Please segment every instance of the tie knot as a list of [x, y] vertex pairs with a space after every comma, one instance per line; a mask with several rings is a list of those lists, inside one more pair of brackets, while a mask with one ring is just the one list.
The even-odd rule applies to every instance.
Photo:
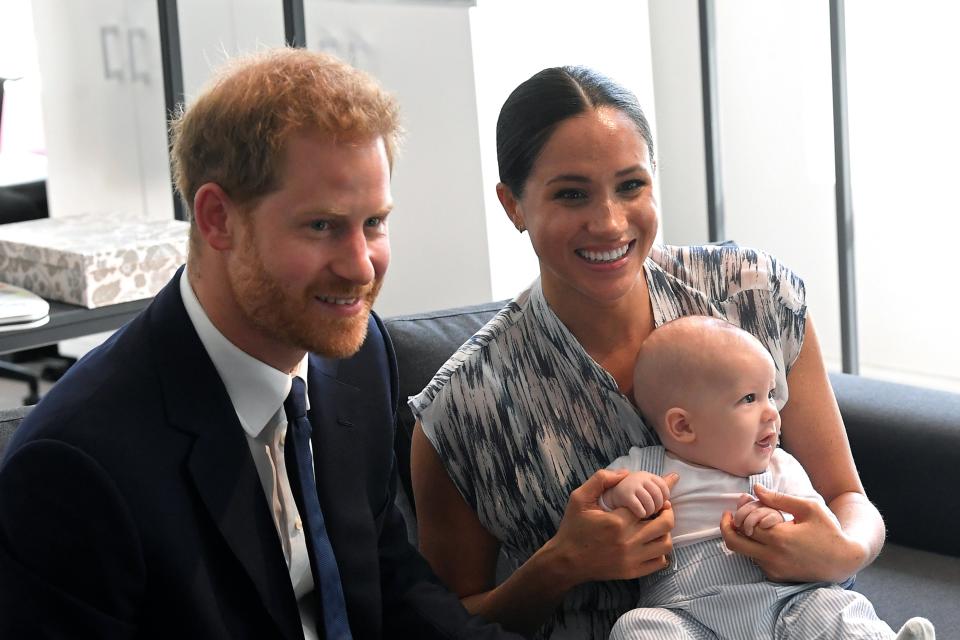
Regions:
[[284, 403], [284, 407], [288, 420], [292, 421], [306, 416], [305, 382], [300, 378], [295, 376], [292, 379], [292, 384], [291, 389]]

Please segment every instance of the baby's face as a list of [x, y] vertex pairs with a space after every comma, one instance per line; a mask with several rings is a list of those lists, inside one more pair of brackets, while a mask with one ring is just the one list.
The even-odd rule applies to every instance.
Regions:
[[743, 349], [732, 355], [724, 364], [725, 376], [705, 390], [691, 413], [691, 421], [696, 437], [693, 447], [698, 463], [714, 467], [735, 475], [744, 477], [765, 471], [777, 445], [780, 431], [780, 416], [773, 398], [776, 375], [774, 364], [769, 354], [758, 345], [756, 349]]

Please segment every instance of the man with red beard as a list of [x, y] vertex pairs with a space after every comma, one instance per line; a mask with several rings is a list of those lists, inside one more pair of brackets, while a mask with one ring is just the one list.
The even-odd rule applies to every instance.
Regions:
[[240, 59], [228, 66], [174, 122], [173, 168], [178, 189], [191, 211], [189, 262], [158, 295], [147, 310], [73, 368], [25, 420], [7, 449], [0, 475], [0, 638], [95, 637], [261, 638], [508, 637], [497, 628], [469, 617], [455, 596], [444, 589], [406, 539], [406, 527], [394, 503], [393, 415], [398, 400], [394, 356], [381, 322], [371, 310], [389, 261], [390, 172], [399, 130], [396, 104], [368, 76], [328, 56], [285, 48]]

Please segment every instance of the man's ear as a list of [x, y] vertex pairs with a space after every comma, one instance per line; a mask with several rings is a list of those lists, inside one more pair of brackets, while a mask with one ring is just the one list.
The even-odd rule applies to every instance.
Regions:
[[512, 191], [508, 186], [501, 182], [496, 185], [496, 192], [499, 200], [507, 215], [516, 229], [522, 233], [526, 229], [522, 214], [519, 210], [519, 203]]
[[228, 195], [217, 183], [209, 182], [200, 186], [196, 193], [194, 200], [194, 217], [198, 232], [203, 242], [218, 251], [228, 250], [234, 247], [233, 224], [230, 218], [237, 215], [237, 208]]
[[667, 433], [678, 442], [686, 444], [690, 444], [696, 440], [696, 435], [690, 422], [688, 413], [684, 409], [677, 407], [668, 409], [665, 415], [664, 425]]

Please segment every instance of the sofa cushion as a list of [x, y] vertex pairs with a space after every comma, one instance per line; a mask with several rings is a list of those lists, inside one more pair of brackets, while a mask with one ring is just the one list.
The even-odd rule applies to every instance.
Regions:
[[879, 616], [896, 630], [910, 617], [923, 616], [931, 620], [942, 638], [953, 638], [960, 627], [960, 609], [956, 605], [960, 600], [960, 557], [937, 554], [895, 544], [888, 543], [873, 564], [859, 574], [853, 588], [867, 597], [874, 606]]

